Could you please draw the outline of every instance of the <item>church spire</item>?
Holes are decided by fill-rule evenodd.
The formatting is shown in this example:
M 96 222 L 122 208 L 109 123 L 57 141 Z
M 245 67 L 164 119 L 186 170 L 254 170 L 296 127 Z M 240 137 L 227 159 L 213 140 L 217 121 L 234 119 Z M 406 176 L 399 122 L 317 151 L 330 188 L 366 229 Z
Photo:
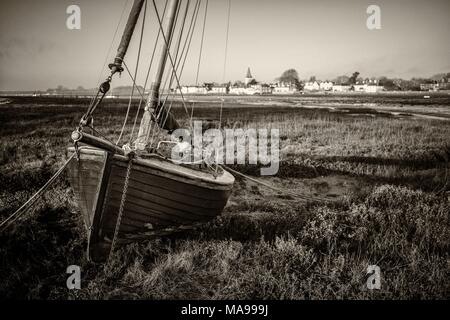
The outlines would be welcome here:
M 246 73 L 246 78 L 253 78 L 250 71 L 250 69 L 248 66 L 247 75 Z

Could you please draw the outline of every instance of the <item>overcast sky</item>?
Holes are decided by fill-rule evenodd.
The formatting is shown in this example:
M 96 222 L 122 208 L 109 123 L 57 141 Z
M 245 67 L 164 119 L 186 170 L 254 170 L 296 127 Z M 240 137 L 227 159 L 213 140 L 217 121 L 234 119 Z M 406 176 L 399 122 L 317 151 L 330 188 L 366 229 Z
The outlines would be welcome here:
M 362 77 L 382 76 L 410 78 L 414 76 L 430 76 L 437 73 L 450 71 L 450 0 L 231 0 L 231 15 L 226 73 L 224 79 L 228 81 L 243 80 L 248 66 L 258 81 L 272 81 L 288 68 L 296 68 L 303 80 L 313 75 L 324 80 L 359 70 Z M 101 71 L 124 7 L 125 13 L 108 58 L 112 60 L 127 15 L 133 0 L 0 0 L 0 90 L 24 90 L 45 89 L 59 85 L 74 88 L 80 85 L 87 88 L 96 87 L 101 73 L 104 79 L 107 75 L 107 70 Z M 207 81 L 222 82 L 228 0 L 210 0 L 207 20 L 203 57 L 200 72 L 200 82 Z M 137 80 L 141 84 L 148 64 L 157 30 L 152 2 L 148 1 L 147 28 L 145 32 L 141 72 Z M 182 83 L 194 83 L 200 37 L 196 35 L 193 39 L 191 58 L 187 62 L 182 78 Z M 81 9 L 81 30 L 69 30 L 66 26 L 66 7 L 76 3 Z M 367 8 L 371 3 L 381 7 L 381 30 L 369 30 L 366 26 Z M 136 60 L 138 38 L 135 34 L 126 60 L 132 68 Z M 113 86 L 131 84 L 125 73 L 120 79 L 114 80 Z M 165 0 L 156 0 L 159 7 L 163 6 Z M 201 24 L 199 19 L 196 31 L 200 34 Z

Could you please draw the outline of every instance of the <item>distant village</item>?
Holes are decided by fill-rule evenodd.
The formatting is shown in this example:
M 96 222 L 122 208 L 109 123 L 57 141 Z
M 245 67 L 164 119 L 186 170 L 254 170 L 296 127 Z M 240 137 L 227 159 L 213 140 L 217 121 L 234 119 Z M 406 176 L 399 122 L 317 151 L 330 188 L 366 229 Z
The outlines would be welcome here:
M 360 73 L 356 72 L 350 77 L 338 77 L 337 81 L 322 80 L 317 80 L 313 76 L 309 81 L 301 82 L 293 77 L 290 81 L 288 76 L 282 77 L 279 80 L 272 83 L 266 83 L 258 82 L 252 75 L 250 68 L 248 68 L 245 78 L 241 81 L 226 84 L 206 83 L 202 85 L 187 85 L 177 89 L 176 92 L 184 94 L 226 94 L 237 95 L 294 94 L 309 92 L 351 92 L 374 93 L 385 91 L 407 90 L 418 91 L 429 91 L 450 90 L 450 73 L 443 75 L 441 79 L 437 80 L 427 79 L 420 79 L 408 81 L 400 79 L 393 80 L 385 78 L 378 79 L 374 78 L 370 78 L 363 79 L 358 77 Z M 296 73 L 294 69 L 289 70 Z M 403 84 L 406 88 L 401 88 Z
M 179 87 L 170 89 L 171 94 L 186 95 L 292 95 L 299 94 L 366 93 L 393 92 L 430 91 L 434 92 L 443 91 L 450 91 L 450 73 L 437 74 L 429 78 L 414 78 L 407 80 L 398 78 L 392 79 L 385 77 L 377 77 L 365 78 L 361 77 L 359 71 L 347 76 L 343 75 L 331 80 L 320 80 L 313 76 L 308 80 L 301 81 L 295 69 L 286 70 L 281 76 L 271 83 L 258 82 L 253 76 L 249 67 L 242 80 L 220 84 L 212 82 L 199 85 L 183 85 Z M 70 89 L 60 85 L 56 88 L 52 88 L 45 91 L 18 91 L 0 92 L 0 96 L 17 95 L 87 97 L 97 94 L 97 88 L 86 89 L 80 86 L 75 89 Z M 132 86 L 121 86 L 112 88 L 105 98 L 123 98 L 132 95 L 137 96 L 138 91 L 148 94 L 148 90 L 139 85 L 137 90 L 132 90 Z

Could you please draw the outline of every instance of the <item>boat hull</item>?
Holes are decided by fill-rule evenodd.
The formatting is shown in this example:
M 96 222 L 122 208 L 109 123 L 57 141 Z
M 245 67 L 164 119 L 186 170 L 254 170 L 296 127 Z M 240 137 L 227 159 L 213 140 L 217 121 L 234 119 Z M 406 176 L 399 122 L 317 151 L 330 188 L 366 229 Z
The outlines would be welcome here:
M 109 255 L 122 201 L 123 209 L 118 230 L 117 243 L 123 243 L 140 240 L 188 228 L 208 221 L 221 214 L 229 198 L 234 181 L 233 176 L 224 170 L 216 177 L 209 173 L 178 165 L 158 157 L 129 160 L 126 156 L 115 155 L 99 149 L 82 147 L 79 151 L 79 159 L 69 163 L 69 179 L 73 188 L 89 234 L 88 257 L 94 261 L 104 261 Z M 132 160 L 127 180 L 128 167 Z M 69 152 L 74 152 L 74 148 L 69 148 Z

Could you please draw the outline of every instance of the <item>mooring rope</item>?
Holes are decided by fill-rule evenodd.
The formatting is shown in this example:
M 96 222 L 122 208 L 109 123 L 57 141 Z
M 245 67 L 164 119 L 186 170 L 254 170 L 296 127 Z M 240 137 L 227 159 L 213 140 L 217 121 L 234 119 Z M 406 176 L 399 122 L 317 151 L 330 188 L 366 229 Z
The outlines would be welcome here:
M 323 198 L 322 197 L 310 196 L 302 194 L 300 194 L 276 187 L 270 184 L 264 182 L 257 179 L 244 174 L 231 168 L 227 166 L 226 169 L 227 170 L 246 179 L 256 183 L 264 186 L 278 192 L 282 193 L 301 199 L 305 201 L 313 201 L 326 202 L 331 200 Z
M 36 193 L 30 198 L 18 209 L 0 224 L 0 233 L 7 229 L 7 227 L 16 221 L 25 211 L 25 209 L 29 208 L 37 200 L 39 196 L 43 194 L 47 189 L 60 175 L 70 162 L 76 155 L 76 151 L 59 169 Z

